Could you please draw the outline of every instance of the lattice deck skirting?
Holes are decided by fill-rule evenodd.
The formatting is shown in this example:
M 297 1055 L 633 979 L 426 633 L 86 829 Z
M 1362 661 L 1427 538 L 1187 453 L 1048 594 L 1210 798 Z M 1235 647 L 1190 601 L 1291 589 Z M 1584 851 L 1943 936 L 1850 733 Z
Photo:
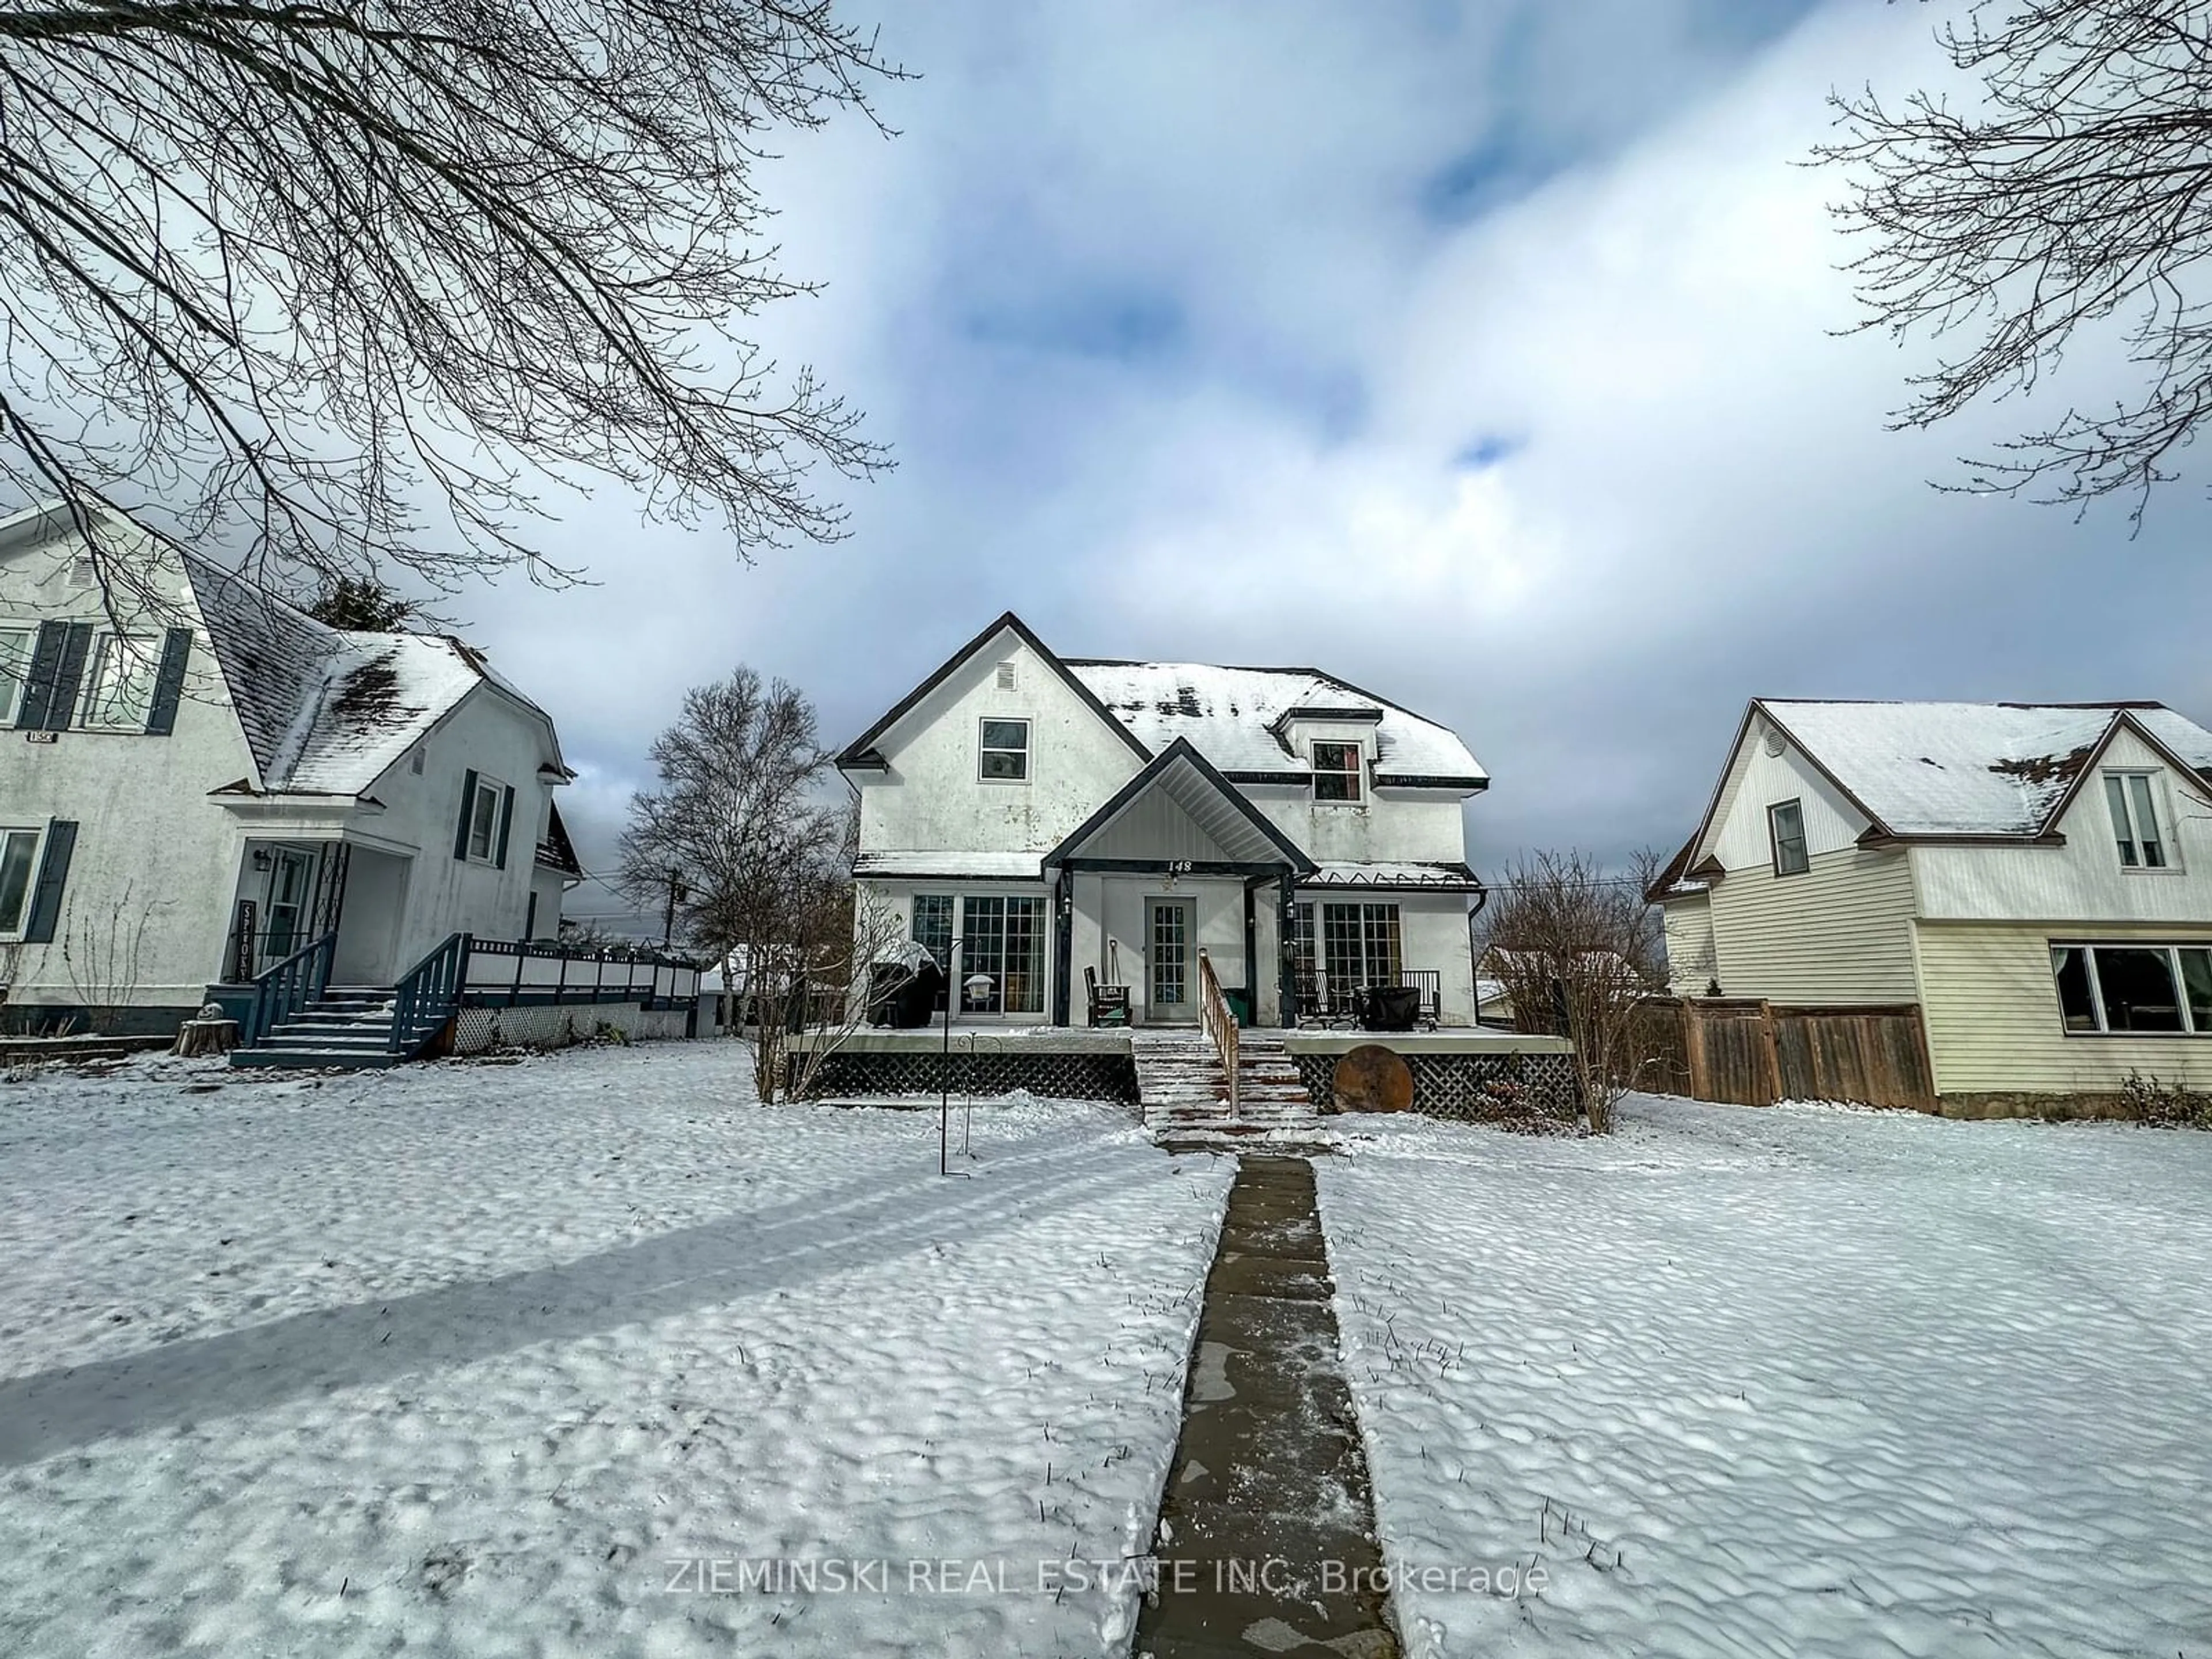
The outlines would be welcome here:
M 1413 1082 L 1413 1110 L 1440 1118 L 1482 1123 L 1534 1115 L 1569 1124 L 1579 1121 L 1582 1108 L 1570 1056 L 1559 1054 L 1500 1054 L 1404 1053 Z M 1292 1057 L 1309 1094 L 1318 1103 L 1333 1100 L 1336 1054 L 1293 1054 Z
M 455 1014 L 454 1054 L 477 1054 L 494 1048 L 550 1048 L 593 1040 L 605 1029 L 631 1041 L 682 1038 L 686 1035 L 688 1010 L 646 1010 L 635 1003 L 559 1006 L 464 1006 Z
M 844 1051 L 828 1055 L 814 1075 L 807 1097 L 938 1093 L 944 1087 L 967 1095 L 987 1096 L 1025 1091 L 1037 1097 L 1093 1100 L 1133 1105 L 1140 1099 L 1133 1060 L 1125 1053 L 980 1052 L 970 1054 L 955 1051 L 949 1058 L 939 1053 Z

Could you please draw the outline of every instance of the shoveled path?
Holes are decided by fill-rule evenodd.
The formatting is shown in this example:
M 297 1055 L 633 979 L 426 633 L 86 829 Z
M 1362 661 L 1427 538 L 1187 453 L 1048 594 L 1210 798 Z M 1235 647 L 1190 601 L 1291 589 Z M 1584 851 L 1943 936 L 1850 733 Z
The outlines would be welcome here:
M 1384 1617 L 1370 1483 L 1353 1407 L 1340 1368 L 1338 1330 L 1311 1165 L 1302 1158 L 1246 1157 L 1231 1193 L 1217 1259 L 1209 1277 L 1178 1443 L 1155 1541 L 1160 1586 L 1141 1613 L 1134 1652 L 1163 1659 L 1267 1655 L 1273 1659 L 1393 1659 L 1398 1650 Z

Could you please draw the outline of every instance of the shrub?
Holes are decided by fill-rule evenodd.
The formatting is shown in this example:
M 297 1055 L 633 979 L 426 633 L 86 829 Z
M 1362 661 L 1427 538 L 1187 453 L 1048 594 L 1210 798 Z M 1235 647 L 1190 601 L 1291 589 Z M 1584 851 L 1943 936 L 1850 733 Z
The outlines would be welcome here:
M 2154 1074 L 2148 1076 L 2131 1069 L 2121 1088 L 2130 1117 L 2148 1126 L 2171 1128 L 2212 1129 L 2212 1095 L 2181 1085 L 2163 1083 Z

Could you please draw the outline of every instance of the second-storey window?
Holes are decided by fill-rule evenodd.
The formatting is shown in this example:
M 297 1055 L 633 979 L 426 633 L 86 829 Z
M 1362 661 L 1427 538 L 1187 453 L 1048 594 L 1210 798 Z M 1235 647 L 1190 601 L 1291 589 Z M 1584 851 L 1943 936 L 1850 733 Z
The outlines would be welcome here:
M 161 657 L 161 641 L 151 636 L 104 632 L 98 636 L 91 654 L 79 721 L 87 729 L 117 731 L 143 731 L 151 711 Z
M 495 857 L 502 786 L 496 780 L 478 776 L 470 805 L 467 836 L 467 855 L 471 860 L 491 862 Z
M 1313 769 L 1314 798 L 1316 801 L 1358 802 L 1363 797 L 1364 769 L 1361 745 L 1349 742 L 1316 742 L 1313 745 Z
M 25 685 L 27 681 L 36 635 L 33 628 L 0 623 L 0 726 L 13 726 L 20 713 Z
M 980 776 L 986 781 L 1023 781 L 1029 777 L 1030 721 L 1020 719 L 986 719 L 981 722 Z
M 1806 872 L 1809 864 L 1801 801 L 1794 799 L 1770 806 L 1770 829 L 1774 872 L 1778 877 Z
M 2148 773 L 2106 774 L 2104 779 L 2107 800 L 2122 865 L 2132 868 L 2165 868 L 2170 861 L 2155 809 L 2152 778 Z

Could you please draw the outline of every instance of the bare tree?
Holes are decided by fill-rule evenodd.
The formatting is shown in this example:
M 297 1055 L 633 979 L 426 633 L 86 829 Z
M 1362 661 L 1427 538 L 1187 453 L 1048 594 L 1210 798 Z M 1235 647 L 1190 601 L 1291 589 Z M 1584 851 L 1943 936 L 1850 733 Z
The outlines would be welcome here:
M 122 892 L 106 906 L 80 915 L 74 900 L 69 907 L 61 937 L 61 952 L 66 974 L 93 1033 L 106 1036 L 118 1031 L 143 982 L 142 963 L 143 938 L 156 908 L 151 902 L 132 902 L 132 885 L 126 884 Z
M 742 554 L 795 536 L 834 537 L 842 516 L 805 486 L 813 462 L 864 476 L 884 460 L 805 368 L 786 374 L 744 337 L 744 324 L 769 302 L 813 290 L 775 270 L 755 171 L 774 132 L 817 128 L 840 108 L 869 110 L 868 83 L 902 73 L 823 0 L 47 0 L 0 9 L 0 471 L 23 495 L 65 501 L 104 583 L 153 590 L 131 539 L 99 520 L 105 505 L 187 539 L 228 532 L 267 584 L 295 591 L 399 565 L 439 586 L 520 562 L 541 580 L 564 577 L 524 539 L 543 484 L 589 472 L 635 484 L 672 518 L 719 517 Z
M 1539 851 L 1507 867 L 1486 908 L 1486 968 L 1505 984 L 1521 1030 L 1568 1036 L 1574 1046 L 1573 1066 L 1591 1131 L 1610 1133 L 1619 1098 L 1644 1082 L 1652 1059 L 1644 1042 L 1640 1006 L 1664 981 L 1663 931 L 1659 914 L 1643 896 L 1661 864 L 1652 853 L 1638 854 L 1632 876 L 1607 876 L 1588 854 Z
M 816 711 L 798 689 L 740 666 L 727 680 L 688 691 L 678 722 L 656 739 L 651 752 L 661 787 L 634 797 L 621 851 L 621 885 L 641 908 L 669 908 L 685 945 L 712 961 L 736 963 L 738 1006 L 757 1005 L 756 1054 L 762 1098 L 773 1100 L 781 1080 L 782 1039 L 787 1026 L 804 1024 L 806 988 L 826 951 L 842 956 L 853 934 L 851 872 L 857 841 L 857 814 L 848 803 L 824 801 L 830 757 L 819 743 Z
M 2033 391 L 2081 331 L 2117 333 L 2140 376 L 2140 388 L 2103 409 L 2074 409 L 1969 465 L 1968 489 L 2018 492 L 2033 488 L 2050 500 L 2081 503 L 2131 490 L 2135 520 L 2212 404 L 2212 324 L 2200 274 L 2212 237 L 2212 13 L 2197 0 L 1977 0 L 1962 24 L 1945 24 L 1937 38 L 1957 67 L 1980 78 L 1986 97 L 1966 111 L 1922 92 L 1892 108 L 1872 92 L 1831 98 L 1844 136 L 1814 154 L 1851 173 L 1853 195 L 1836 210 L 1842 224 L 1872 244 L 1849 265 L 1867 313 L 1861 325 L 1907 336 L 1964 337 L 1966 345 L 1911 382 L 1913 397 L 1894 418 L 1899 426 L 1930 427 L 1979 399 Z

